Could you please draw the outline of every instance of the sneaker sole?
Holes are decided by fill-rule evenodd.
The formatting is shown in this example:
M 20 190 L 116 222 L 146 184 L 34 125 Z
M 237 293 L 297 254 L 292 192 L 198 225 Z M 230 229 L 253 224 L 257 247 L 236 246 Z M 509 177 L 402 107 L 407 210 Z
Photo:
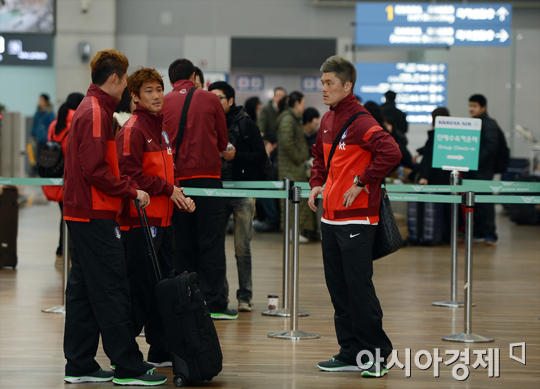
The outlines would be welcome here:
M 374 373 L 366 371 L 363 371 L 361 375 L 363 377 L 378 378 L 382 377 L 388 373 L 388 369 L 382 369 L 384 370 L 380 373 Z
M 64 379 L 65 382 L 74 384 L 79 383 L 91 383 L 104 382 L 108 382 L 113 380 L 113 377 L 104 377 L 102 378 L 98 377 L 84 376 L 80 377 L 66 376 Z
M 238 311 L 241 312 L 251 312 L 253 311 L 253 307 L 238 307 Z
M 317 364 L 317 368 L 324 371 L 333 372 L 343 372 L 348 371 L 353 372 L 351 371 L 357 372 L 362 370 L 357 366 L 350 365 L 348 366 L 339 367 L 331 368 L 318 365 Z
M 153 362 L 149 361 L 147 362 L 153 365 L 157 368 L 168 367 L 172 367 L 172 361 L 158 362 Z
M 238 315 L 233 316 L 221 314 L 217 314 L 211 313 L 211 318 L 215 320 L 236 320 L 238 317 Z
M 114 384 L 128 386 L 157 386 L 162 384 L 166 382 L 168 380 L 166 379 L 162 380 L 153 382 L 145 381 L 140 380 L 131 378 L 123 379 L 116 379 L 116 378 L 112 380 Z

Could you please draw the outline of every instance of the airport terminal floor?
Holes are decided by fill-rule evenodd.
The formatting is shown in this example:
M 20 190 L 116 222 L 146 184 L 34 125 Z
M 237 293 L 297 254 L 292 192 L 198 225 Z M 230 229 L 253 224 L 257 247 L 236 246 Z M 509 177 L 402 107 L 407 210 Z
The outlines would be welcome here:
M 474 244 L 473 300 L 477 304 L 472 310 L 472 332 L 495 338 L 493 343 L 458 343 L 441 341 L 442 336 L 464 332 L 464 309 L 431 306 L 433 301 L 448 300 L 450 296 L 450 246 L 406 247 L 394 254 L 375 263 L 374 281 L 384 312 L 384 327 L 398 353 L 400 362 L 406 366 L 406 349 L 411 349 L 410 378 L 395 365 L 386 377 L 378 379 L 362 378 L 358 372 L 329 373 L 316 370 L 316 363 L 328 359 L 338 352 L 333 323 L 333 310 L 324 280 L 320 243 L 300 245 L 300 308 L 310 312 L 309 317 L 299 318 L 299 330 L 320 334 L 320 339 L 294 341 L 268 338 L 267 334 L 291 328 L 289 319 L 263 316 L 261 312 L 267 308 L 267 294 L 282 294 L 282 234 L 254 234 L 252 245 L 255 312 L 241 312 L 237 321 L 215 321 L 224 356 L 223 370 L 212 382 L 200 383 L 197 387 L 224 388 L 538 388 L 540 380 L 540 226 L 516 226 L 498 208 L 497 217 L 499 240 L 496 247 Z M 16 270 L 0 269 L 0 388 L 64 388 L 64 359 L 62 347 L 64 314 L 41 313 L 41 309 L 62 303 L 62 272 L 54 268 L 55 251 L 58 240 L 59 211 L 56 203 L 41 204 L 35 203 L 20 210 L 18 248 L 19 262 Z M 474 366 L 480 350 L 499 349 L 499 378 L 489 378 L 490 367 Z M 415 363 L 416 352 L 425 350 L 433 356 L 436 348 L 445 361 L 438 363 L 440 377 L 434 378 L 434 365 L 423 371 L 417 365 L 426 364 L 426 356 Z M 226 244 L 228 276 L 232 292 L 237 282 L 233 240 L 229 234 Z M 510 358 L 510 344 L 525 342 L 526 365 Z M 459 300 L 463 298 L 465 244 L 459 241 Z M 452 365 L 445 365 L 452 357 L 451 350 L 464 351 L 469 348 L 468 364 L 463 353 Z M 96 360 L 107 370 L 110 363 L 100 346 Z M 77 388 L 106 388 L 113 383 L 77 384 Z M 464 371 L 455 367 L 460 364 L 471 372 L 467 380 L 459 381 L 452 375 L 465 375 Z M 165 387 L 174 387 L 170 368 L 157 370 L 169 377 Z M 145 356 L 149 347 L 142 337 L 137 337 Z M 514 351 L 515 358 L 521 358 L 522 347 L 516 347 Z M 230 306 L 237 308 L 234 298 Z

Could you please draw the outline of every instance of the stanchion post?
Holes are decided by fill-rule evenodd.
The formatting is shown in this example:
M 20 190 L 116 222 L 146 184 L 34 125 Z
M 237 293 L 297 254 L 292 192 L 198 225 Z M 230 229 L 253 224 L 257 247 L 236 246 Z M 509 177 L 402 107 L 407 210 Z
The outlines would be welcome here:
M 283 180 L 283 188 L 288 193 L 288 197 L 284 199 L 284 219 L 283 252 L 283 279 L 282 302 L 282 308 L 271 310 L 263 311 L 262 315 L 268 316 L 291 317 L 291 311 L 289 306 L 290 300 L 290 277 L 291 273 L 290 248 L 290 235 L 291 231 L 290 220 L 290 205 L 292 198 L 292 186 L 295 183 L 286 176 Z M 301 311 L 299 313 L 300 316 L 308 316 L 309 312 Z
M 63 256 L 64 262 L 63 275 L 63 279 L 62 283 L 63 287 L 62 292 L 62 305 L 42 309 L 42 312 L 49 313 L 65 313 L 65 293 L 67 286 L 67 282 L 69 274 L 70 253 L 69 236 L 69 232 L 66 221 L 63 219 Z
M 293 225 L 293 249 L 292 294 L 291 329 L 292 330 L 268 334 L 268 337 L 295 340 L 320 338 L 319 334 L 310 333 L 298 330 L 298 318 L 299 312 L 298 308 L 299 292 L 299 218 L 300 195 L 301 191 L 300 187 L 296 186 L 292 188 L 293 190 L 293 210 L 294 214 Z
M 457 301 L 457 288 L 458 279 L 457 275 L 458 259 L 457 249 L 458 243 L 458 214 L 459 204 L 453 202 L 451 205 L 451 286 L 451 297 L 450 301 L 441 301 L 431 303 L 435 306 L 452 307 L 459 307 L 464 305 L 464 303 Z M 450 185 L 459 185 L 459 172 L 456 170 L 452 170 L 450 176 Z M 458 193 L 453 193 L 451 194 L 455 195 Z
M 472 323 L 472 309 L 473 265 L 473 252 L 472 248 L 473 242 L 473 235 L 475 196 L 475 192 L 467 192 L 464 194 L 465 198 L 466 235 L 466 244 L 465 287 L 465 302 L 464 325 L 464 333 L 456 334 L 442 337 L 442 340 L 469 343 L 494 342 L 493 338 L 475 334 L 471 331 Z

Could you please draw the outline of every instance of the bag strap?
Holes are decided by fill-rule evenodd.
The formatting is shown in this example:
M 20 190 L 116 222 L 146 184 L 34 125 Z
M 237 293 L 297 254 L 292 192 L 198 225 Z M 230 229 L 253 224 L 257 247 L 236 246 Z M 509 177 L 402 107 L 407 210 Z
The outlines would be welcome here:
M 357 112 L 357 113 L 351 116 L 342 128 L 339 133 L 336 137 L 334 141 L 331 149 L 329 155 L 327 163 L 327 172 L 329 172 L 330 167 L 330 163 L 335 152 L 335 150 L 342 136 L 352 122 L 360 115 L 365 114 L 369 114 L 366 112 Z
M 176 159 L 178 154 L 179 148 L 183 138 L 184 132 L 187 122 L 187 116 L 192 97 L 193 94 L 196 88 L 191 88 L 188 92 L 184 103 L 182 112 L 179 124 L 176 142 L 176 146 L 175 159 Z

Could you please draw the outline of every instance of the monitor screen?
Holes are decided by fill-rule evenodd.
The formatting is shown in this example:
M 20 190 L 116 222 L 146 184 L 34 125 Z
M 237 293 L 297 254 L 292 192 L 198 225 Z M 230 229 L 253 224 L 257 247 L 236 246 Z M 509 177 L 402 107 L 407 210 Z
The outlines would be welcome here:
M 54 18 L 55 14 L 54 10 L 55 0 L 0 0 L 0 33 L 33 33 L 54 34 L 55 26 Z

